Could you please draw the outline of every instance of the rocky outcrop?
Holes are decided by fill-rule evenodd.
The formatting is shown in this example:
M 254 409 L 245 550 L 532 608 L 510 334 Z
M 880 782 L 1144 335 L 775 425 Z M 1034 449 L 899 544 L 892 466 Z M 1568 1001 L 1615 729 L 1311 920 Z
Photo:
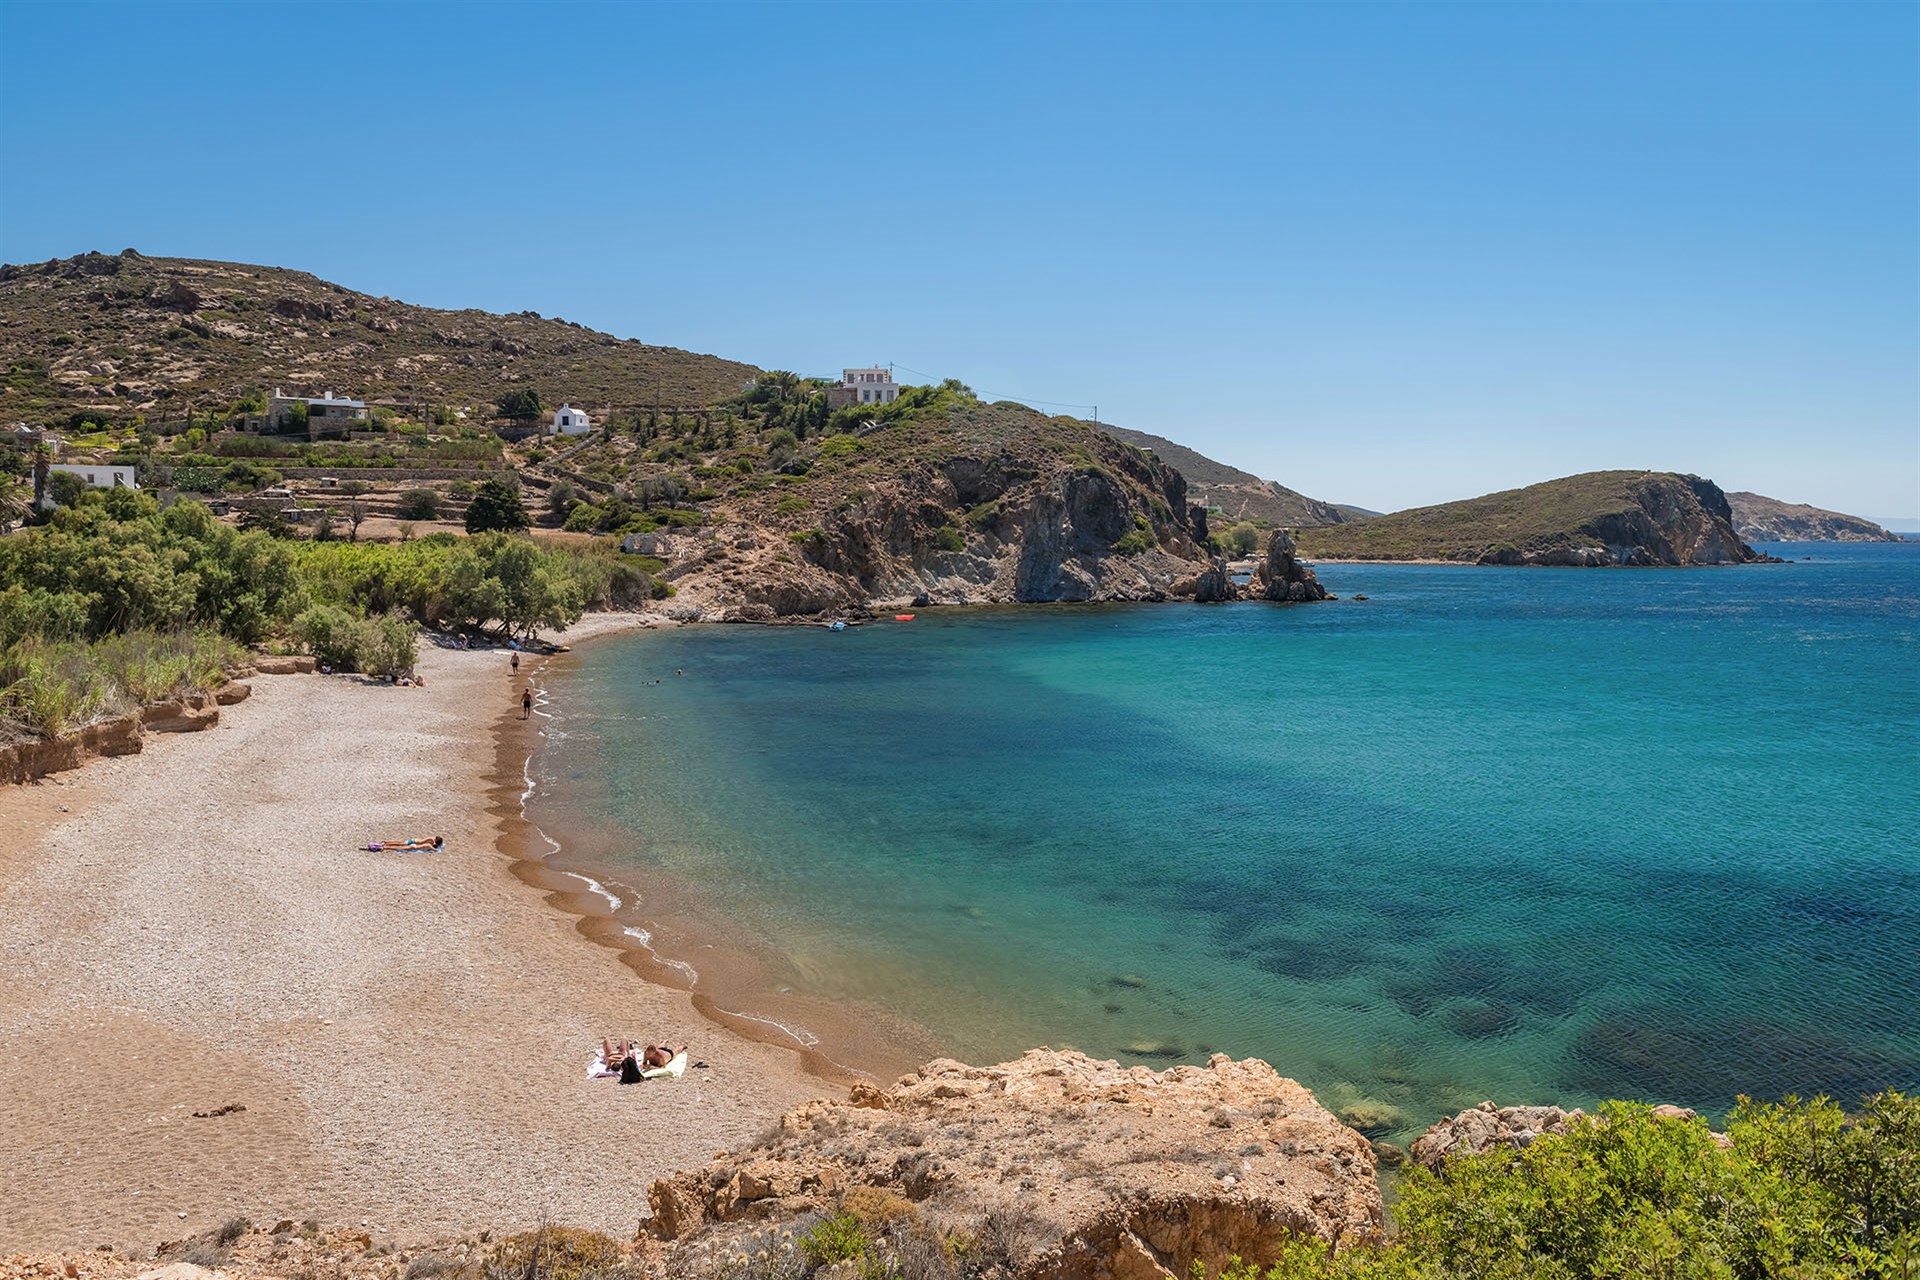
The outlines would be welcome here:
M 1298 560 L 1293 537 L 1285 530 L 1276 530 L 1270 537 L 1265 554 L 1255 578 L 1261 599 L 1279 602 L 1311 602 L 1329 598 L 1328 593 L 1320 584 L 1314 571 Z
M 1584 1112 L 1578 1109 L 1568 1111 L 1556 1106 L 1517 1106 L 1501 1108 L 1486 1100 L 1476 1107 L 1434 1124 L 1409 1147 L 1409 1156 L 1415 1163 L 1437 1171 L 1448 1157 L 1480 1154 L 1498 1148 L 1523 1149 L 1543 1135 L 1565 1135 Z
M 88 725 L 76 733 L 58 738 L 18 743 L 0 748 L 0 782 L 25 783 L 49 774 L 78 768 L 92 758 L 136 754 L 142 750 L 141 716 L 135 713 Z
M 1877 524 L 1862 518 L 1803 504 L 1792 504 L 1750 492 L 1728 492 L 1726 497 L 1730 506 L 1733 526 L 1738 536 L 1747 542 L 1898 542 L 1900 537 Z
M 711 1249 L 731 1234 L 765 1228 L 844 1203 L 857 1188 L 884 1189 L 930 1223 L 1019 1218 L 1030 1225 L 1016 1262 L 1021 1274 L 1051 1280 L 1186 1276 L 1197 1263 L 1215 1274 L 1233 1257 L 1271 1257 L 1289 1232 L 1345 1242 L 1377 1233 L 1383 1220 L 1374 1157 L 1367 1140 L 1341 1124 L 1303 1088 L 1260 1061 L 1214 1056 L 1205 1067 L 1181 1066 L 1159 1072 L 1042 1048 L 992 1068 L 938 1059 L 886 1089 L 857 1085 L 848 1102 L 815 1101 L 787 1114 L 762 1145 L 656 1182 L 647 1194 L 653 1212 L 644 1229 L 658 1239 Z

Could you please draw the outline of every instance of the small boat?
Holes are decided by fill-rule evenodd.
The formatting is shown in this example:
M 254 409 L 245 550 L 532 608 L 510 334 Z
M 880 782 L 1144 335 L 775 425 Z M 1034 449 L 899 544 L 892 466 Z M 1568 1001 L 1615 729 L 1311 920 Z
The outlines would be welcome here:
M 905 622 L 914 620 L 916 615 L 911 613 L 899 614 L 894 615 L 894 620 Z
M 847 630 L 847 624 L 841 620 L 834 620 L 825 625 L 830 631 L 841 632 Z

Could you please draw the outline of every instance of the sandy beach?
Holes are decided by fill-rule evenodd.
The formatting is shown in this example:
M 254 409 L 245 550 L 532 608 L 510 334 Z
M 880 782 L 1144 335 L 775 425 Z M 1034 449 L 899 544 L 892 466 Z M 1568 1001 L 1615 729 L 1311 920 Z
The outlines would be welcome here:
M 146 1249 L 237 1216 L 365 1225 L 375 1240 L 401 1244 L 466 1232 L 526 1228 L 543 1216 L 626 1235 L 645 1214 L 648 1182 L 751 1139 L 785 1108 L 835 1090 L 791 1051 L 730 1034 L 700 1015 L 687 993 L 646 983 L 514 870 L 512 797 L 497 765 L 513 753 L 518 690 L 504 654 L 423 647 L 424 689 L 393 688 L 352 677 L 257 676 L 253 694 L 206 733 L 150 737 L 144 751 L 0 794 L 0 1252 L 55 1247 Z M 606 1034 L 691 1042 L 699 1068 L 680 1081 L 625 1088 L 584 1078 L 591 1052 Z M 439 834 L 448 841 L 439 855 L 367 852 L 369 840 Z

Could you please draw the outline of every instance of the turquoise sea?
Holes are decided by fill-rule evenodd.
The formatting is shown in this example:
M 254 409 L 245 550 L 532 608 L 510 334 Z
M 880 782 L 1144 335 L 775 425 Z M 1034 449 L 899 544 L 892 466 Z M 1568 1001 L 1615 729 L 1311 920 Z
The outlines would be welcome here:
M 1378 1131 L 1403 1135 L 1479 1099 L 1576 1104 L 1622 1095 L 1722 1111 L 1740 1094 L 1920 1088 L 1920 545 L 1772 545 L 1788 564 L 1688 571 L 1509 570 L 1421 566 L 1325 566 L 1321 578 L 1344 599 L 1318 606 L 1070 606 L 920 611 L 917 620 L 850 629 L 710 627 L 626 636 L 587 646 L 553 690 L 554 731 L 532 766 L 540 789 L 532 813 L 552 830 L 584 817 L 621 833 L 600 871 L 643 888 L 655 871 L 696 887 L 714 912 L 772 944 L 783 984 L 808 995 L 867 1002 L 920 1022 L 954 1056 L 991 1062 L 1044 1042 L 1158 1066 L 1216 1051 L 1265 1057 L 1337 1109 L 1372 1104 Z

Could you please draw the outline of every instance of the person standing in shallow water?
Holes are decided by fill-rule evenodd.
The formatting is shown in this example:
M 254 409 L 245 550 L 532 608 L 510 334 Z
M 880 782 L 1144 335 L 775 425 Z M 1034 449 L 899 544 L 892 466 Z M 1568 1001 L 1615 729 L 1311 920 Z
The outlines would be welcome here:
M 526 719 L 530 718 L 530 714 L 533 703 L 533 697 L 530 687 L 523 690 L 522 701 L 522 719 Z

